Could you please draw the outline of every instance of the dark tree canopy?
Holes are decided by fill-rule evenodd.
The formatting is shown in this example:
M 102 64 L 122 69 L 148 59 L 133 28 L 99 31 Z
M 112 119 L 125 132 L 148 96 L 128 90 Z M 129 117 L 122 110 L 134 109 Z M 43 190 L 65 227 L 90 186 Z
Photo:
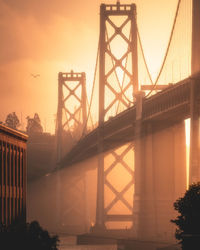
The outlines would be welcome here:
M 18 129 L 16 128 L 20 125 L 19 120 L 16 114 L 14 113 L 16 112 L 11 112 L 13 113 L 8 114 L 5 121 L 5 125 L 11 128 L 16 129 Z
M 4 246 L 3 250 L 13 250 L 17 249 L 24 250 L 58 250 L 58 244 L 59 240 L 57 236 L 52 236 L 45 230 L 41 227 L 37 221 L 34 221 L 30 223 L 24 223 L 16 220 L 15 222 L 8 226 L 0 225 L 0 242 L 1 246 Z
M 38 114 L 36 112 L 33 118 L 30 118 L 28 115 L 27 120 L 27 125 L 26 129 L 28 134 L 38 133 L 42 133 L 43 132 L 43 128 L 42 128 L 40 119 Z
M 184 196 L 185 197 L 180 198 L 174 203 L 174 207 L 180 214 L 175 220 L 171 220 L 171 222 L 177 224 L 178 228 L 175 235 L 178 240 L 179 240 L 183 250 L 195 250 L 200 249 L 200 182 L 197 183 L 193 184 L 192 184 L 186 192 Z

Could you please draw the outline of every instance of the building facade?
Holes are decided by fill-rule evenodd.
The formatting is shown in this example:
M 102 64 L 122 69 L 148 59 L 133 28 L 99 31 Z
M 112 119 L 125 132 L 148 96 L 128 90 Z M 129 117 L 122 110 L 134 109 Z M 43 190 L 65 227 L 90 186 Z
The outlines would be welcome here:
M 26 144 L 28 136 L 17 131 L 4 126 L 0 124 L 0 223 L 6 225 L 10 224 L 17 219 L 24 221 L 26 221 L 26 154 L 27 148 Z

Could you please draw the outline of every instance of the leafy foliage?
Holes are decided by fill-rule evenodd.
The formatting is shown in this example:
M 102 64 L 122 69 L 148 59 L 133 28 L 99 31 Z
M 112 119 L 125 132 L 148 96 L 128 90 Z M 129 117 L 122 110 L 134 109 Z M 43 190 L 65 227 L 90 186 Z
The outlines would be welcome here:
M 18 129 L 16 128 L 20 125 L 19 120 L 16 114 L 14 113 L 16 112 L 11 112 L 13 113 L 8 114 L 6 118 L 5 125 L 11 128 L 16 129 Z
M 1 225 L 0 230 L 0 244 L 2 247 L 3 245 L 5 250 L 23 249 L 36 250 L 57 250 L 58 241 L 58 236 L 50 236 L 48 232 L 41 227 L 37 221 L 34 221 L 30 223 L 24 223 L 16 222 L 7 227 L 3 225 Z
M 43 129 L 41 125 L 41 121 L 38 114 L 36 112 L 33 118 L 29 118 L 31 117 L 27 116 L 27 125 L 26 129 L 28 134 L 38 133 L 42 133 L 43 131 Z
M 185 193 L 184 197 L 180 198 L 174 203 L 174 207 L 180 214 L 175 220 L 171 220 L 171 222 L 177 224 L 178 228 L 175 235 L 177 240 L 179 240 L 183 250 L 195 250 L 200 249 L 200 182 L 198 182 L 198 183 L 190 185 L 189 189 Z

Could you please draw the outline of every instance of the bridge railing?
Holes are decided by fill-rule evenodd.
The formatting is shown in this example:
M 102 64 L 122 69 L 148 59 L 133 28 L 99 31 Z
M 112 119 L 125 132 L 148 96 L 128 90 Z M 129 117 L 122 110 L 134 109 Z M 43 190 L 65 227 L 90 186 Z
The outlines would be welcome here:
M 190 86 L 191 82 L 190 78 L 188 78 L 175 85 L 170 86 L 159 93 L 145 100 L 144 99 L 143 112 L 143 120 L 152 119 L 162 113 L 163 115 L 167 112 L 172 109 L 179 108 L 189 108 L 187 107 L 190 101 Z

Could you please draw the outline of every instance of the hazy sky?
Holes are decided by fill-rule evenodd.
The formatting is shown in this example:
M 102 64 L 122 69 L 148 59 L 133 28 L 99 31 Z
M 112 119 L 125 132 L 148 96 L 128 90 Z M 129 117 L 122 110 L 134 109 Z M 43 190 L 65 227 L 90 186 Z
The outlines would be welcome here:
M 108 3 L 115 3 L 115 1 L 83 0 L 19 0 L 0 0 L 0 103 L 1 109 L 0 116 L 0 120 L 4 121 L 6 114 L 15 110 L 20 119 L 22 114 L 23 123 L 26 123 L 25 116 L 33 116 L 35 112 L 38 112 L 47 131 L 53 132 L 54 122 L 57 106 L 57 75 L 59 71 L 66 72 L 73 70 L 79 72 L 86 72 L 88 81 L 87 84 L 91 84 L 94 68 L 97 50 L 97 44 L 99 33 L 99 7 L 101 2 Z M 150 68 L 153 73 L 158 68 L 163 55 L 163 51 L 168 41 L 169 33 L 172 23 L 177 3 L 177 0 L 134 0 L 137 5 L 138 23 L 145 52 Z M 120 2 L 129 4 L 134 1 L 127 0 Z M 34 78 L 30 74 L 40 74 L 40 77 Z

